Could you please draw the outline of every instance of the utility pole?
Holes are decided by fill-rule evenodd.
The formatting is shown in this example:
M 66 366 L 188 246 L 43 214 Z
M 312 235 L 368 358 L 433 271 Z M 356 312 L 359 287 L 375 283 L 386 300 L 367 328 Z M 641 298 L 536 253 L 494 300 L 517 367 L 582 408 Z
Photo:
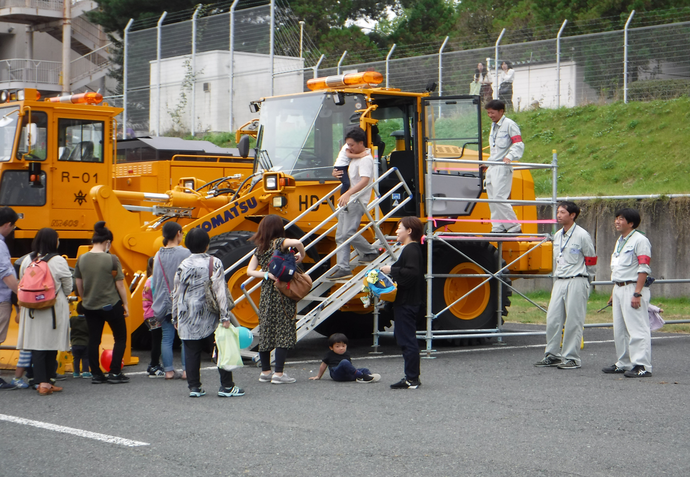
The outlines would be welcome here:
M 70 58 L 71 46 L 71 0 L 63 0 L 63 14 L 62 63 L 62 90 L 63 94 L 69 94 L 71 91 L 71 74 L 70 70 L 71 62 Z

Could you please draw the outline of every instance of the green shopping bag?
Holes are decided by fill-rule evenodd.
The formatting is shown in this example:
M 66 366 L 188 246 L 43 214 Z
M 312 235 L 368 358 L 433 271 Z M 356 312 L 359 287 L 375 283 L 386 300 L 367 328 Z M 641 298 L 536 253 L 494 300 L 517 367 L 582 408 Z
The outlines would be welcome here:
M 220 324 L 215 332 L 215 338 L 218 351 L 217 366 L 223 370 L 230 371 L 243 366 L 242 358 L 240 353 L 239 338 L 239 329 L 231 325 L 229 328 L 225 328 Z

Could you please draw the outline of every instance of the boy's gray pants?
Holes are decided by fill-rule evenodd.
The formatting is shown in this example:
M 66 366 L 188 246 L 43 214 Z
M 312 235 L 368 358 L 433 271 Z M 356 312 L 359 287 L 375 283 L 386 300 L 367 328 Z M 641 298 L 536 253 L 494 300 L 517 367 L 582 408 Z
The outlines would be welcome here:
M 339 245 L 344 242 L 358 231 L 365 209 L 359 200 L 351 200 L 338 217 L 338 223 L 335 236 L 336 244 Z M 350 243 L 358 253 L 360 257 L 369 254 L 375 254 L 376 250 L 365 238 L 360 235 L 353 239 Z M 350 272 L 350 247 L 345 247 L 337 252 L 337 268 Z

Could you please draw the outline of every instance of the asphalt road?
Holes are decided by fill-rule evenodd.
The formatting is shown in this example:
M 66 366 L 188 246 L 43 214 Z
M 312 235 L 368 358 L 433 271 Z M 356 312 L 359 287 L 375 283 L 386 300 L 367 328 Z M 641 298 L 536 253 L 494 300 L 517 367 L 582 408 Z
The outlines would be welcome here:
M 690 474 L 690 453 L 686 450 L 690 426 L 688 351 L 690 336 L 653 333 L 653 378 L 633 379 L 601 373 L 600 368 L 615 362 L 611 329 L 587 330 L 582 369 L 570 370 L 532 367 L 543 355 L 543 337 L 513 337 L 504 345 L 488 344 L 461 348 L 439 347 L 435 359 L 422 360 L 421 389 L 392 391 L 388 386 L 402 377 L 402 359 L 393 342 L 385 341 L 382 355 L 372 356 L 367 342 L 350 343 L 356 366 L 367 367 L 383 376 L 382 382 L 372 384 L 336 383 L 325 377 L 320 382 L 306 379 L 317 371 L 327 340 L 317 336 L 302 343 L 290 354 L 287 372 L 299 381 L 290 385 L 259 384 L 257 367 L 248 366 L 235 372 L 235 381 L 248 392 L 243 398 L 217 398 L 218 374 L 213 368 L 201 371 L 207 396 L 191 400 L 184 382 L 146 378 L 145 364 L 126 368 L 132 382 L 122 385 L 91 385 L 89 380 L 68 378 L 64 383 L 64 392 L 44 398 L 29 390 L 0 392 L 0 442 L 3 448 L 0 475 L 190 476 L 205 475 L 244 476 L 396 476 L 400 475 L 467 476 L 646 476 Z M 509 325 L 513 329 L 544 329 L 537 326 Z M 45 423 L 64 427 L 46 430 Z M 126 440 L 112 443 L 112 436 Z

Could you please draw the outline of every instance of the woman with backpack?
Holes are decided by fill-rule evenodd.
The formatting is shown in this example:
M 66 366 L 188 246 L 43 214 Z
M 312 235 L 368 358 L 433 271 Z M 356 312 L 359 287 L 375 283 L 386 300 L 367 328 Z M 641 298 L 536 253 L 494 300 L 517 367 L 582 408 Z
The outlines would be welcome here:
M 296 303 L 291 299 L 280 292 L 273 284 L 278 279 L 268 272 L 268 265 L 275 250 L 285 251 L 291 247 L 295 247 L 299 253 L 295 256 L 297 264 L 303 260 L 305 253 L 304 245 L 298 240 L 285 238 L 285 231 L 282 219 L 276 215 L 268 215 L 261 220 L 256 233 L 249 239 L 256 244 L 257 248 L 249 263 L 247 273 L 250 276 L 263 279 L 261 289 L 259 311 L 259 349 L 262 371 L 259 377 L 259 382 L 278 384 L 293 383 L 297 380 L 286 375 L 283 371 L 288 349 L 294 347 L 296 343 L 296 329 L 295 325 Z M 271 358 L 270 353 L 275 348 L 275 373 L 271 374 Z
M 127 338 L 127 331 L 125 318 L 128 314 L 127 290 L 124 285 L 124 276 L 119 259 L 109 253 L 110 247 L 113 240 L 113 234 L 105 225 L 105 221 L 100 221 L 95 224 L 92 240 L 93 246 L 89 252 L 79 257 L 75 266 L 74 275 L 78 293 L 82 298 L 82 305 L 89 333 L 88 355 L 92 376 L 92 384 L 110 383 L 116 384 L 129 382 L 129 378 L 122 373 L 121 365 L 125 350 Z M 105 322 L 109 325 L 113 333 L 114 343 L 109 373 L 106 378 L 99 365 L 99 349 Z
M 21 308 L 17 344 L 17 349 L 32 350 L 34 383 L 38 384 L 38 393 L 43 396 L 62 391 L 61 387 L 53 385 L 50 380 L 57 367 L 57 351 L 69 351 L 69 316 L 70 312 L 67 297 L 72 291 L 73 284 L 72 275 L 66 260 L 57 253 L 59 242 L 58 234 L 53 228 L 42 228 L 36 235 L 32 243 L 32 252 L 22 261 L 19 276 L 18 297 Z M 41 295 L 29 290 L 43 288 Z

